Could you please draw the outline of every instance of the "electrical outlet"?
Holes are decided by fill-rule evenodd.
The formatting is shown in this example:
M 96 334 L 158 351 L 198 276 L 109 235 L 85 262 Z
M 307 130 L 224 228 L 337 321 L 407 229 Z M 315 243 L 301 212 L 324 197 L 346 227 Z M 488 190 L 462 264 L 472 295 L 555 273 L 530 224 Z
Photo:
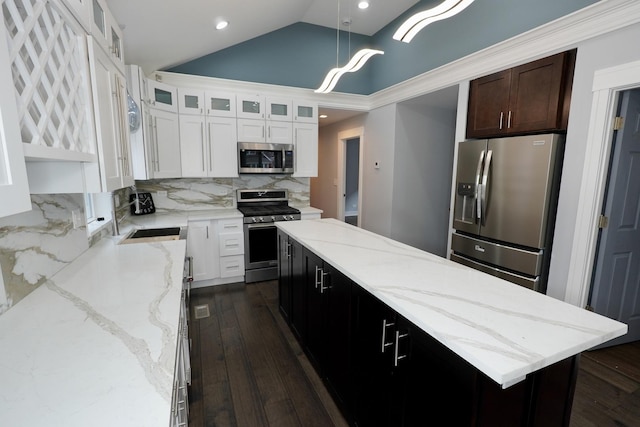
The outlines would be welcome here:
M 380 167 L 380 161 L 375 161 L 374 163 L 374 167 L 375 169 L 379 169 Z
M 167 191 L 158 191 L 156 192 L 157 196 L 167 197 Z
M 120 205 L 120 198 L 116 196 L 115 198 L 114 196 L 114 202 L 115 208 L 118 208 Z
M 72 215 L 73 229 L 77 229 L 83 226 L 85 222 L 81 210 L 74 210 L 72 211 Z

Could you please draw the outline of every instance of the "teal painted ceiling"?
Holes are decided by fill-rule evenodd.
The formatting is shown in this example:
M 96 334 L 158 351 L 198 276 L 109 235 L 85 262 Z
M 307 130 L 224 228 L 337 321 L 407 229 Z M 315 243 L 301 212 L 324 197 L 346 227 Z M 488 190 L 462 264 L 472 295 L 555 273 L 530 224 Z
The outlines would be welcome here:
M 344 75 L 334 91 L 358 94 L 371 94 L 473 53 L 594 4 L 598 0 L 477 0 L 459 14 L 446 20 L 436 22 L 423 29 L 409 44 L 393 40 L 392 35 L 400 24 L 415 12 L 425 10 L 439 4 L 441 0 L 423 0 L 373 36 L 340 32 L 338 49 L 336 30 L 305 23 L 297 23 L 166 70 L 179 73 L 313 89 L 317 88 L 332 67 L 345 65 L 351 55 L 364 46 L 383 50 L 386 54 L 375 56 L 358 72 Z

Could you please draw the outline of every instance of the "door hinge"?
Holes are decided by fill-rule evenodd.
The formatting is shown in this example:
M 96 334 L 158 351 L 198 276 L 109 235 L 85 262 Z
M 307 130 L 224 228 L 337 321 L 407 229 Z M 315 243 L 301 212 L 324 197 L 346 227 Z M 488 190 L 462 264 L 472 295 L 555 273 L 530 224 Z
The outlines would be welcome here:
M 616 131 L 622 129 L 624 122 L 624 117 L 617 116 L 619 117 L 615 117 L 613 125 L 613 130 Z
M 608 227 L 609 218 L 608 217 L 604 215 L 600 215 L 598 222 L 598 228 L 603 229 L 607 227 Z

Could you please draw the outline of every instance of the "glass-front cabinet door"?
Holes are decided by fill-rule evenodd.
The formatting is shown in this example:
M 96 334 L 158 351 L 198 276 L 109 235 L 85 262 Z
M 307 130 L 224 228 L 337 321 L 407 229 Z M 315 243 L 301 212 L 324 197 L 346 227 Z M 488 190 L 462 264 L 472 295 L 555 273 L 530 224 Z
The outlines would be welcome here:
M 286 99 L 266 98 L 267 114 L 267 119 L 277 121 L 292 121 L 292 101 Z
M 147 93 L 149 97 L 148 102 L 150 107 L 171 112 L 178 112 L 177 93 L 177 88 L 173 86 L 147 78 Z
M 293 120 L 296 122 L 312 123 L 317 124 L 318 120 L 317 109 L 317 104 L 310 102 L 306 101 L 294 100 L 293 104 L 294 114 Z
M 225 117 L 236 117 L 236 98 L 235 94 L 231 93 L 212 91 L 206 91 L 205 95 L 206 103 L 206 113 L 208 116 Z
M 237 104 L 236 109 L 238 118 L 259 119 L 265 119 L 265 100 L 263 96 L 257 95 L 242 95 L 237 95 Z
M 123 32 L 119 25 L 116 21 L 111 12 L 107 10 L 108 35 L 109 53 L 114 62 L 124 74 L 124 63 L 123 42 L 124 44 L 123 36 Z
M 187 88 L 178 88 L 178 110 L 180 114 L 204 115 L 205 109 L 205 95 L 203 90 Z

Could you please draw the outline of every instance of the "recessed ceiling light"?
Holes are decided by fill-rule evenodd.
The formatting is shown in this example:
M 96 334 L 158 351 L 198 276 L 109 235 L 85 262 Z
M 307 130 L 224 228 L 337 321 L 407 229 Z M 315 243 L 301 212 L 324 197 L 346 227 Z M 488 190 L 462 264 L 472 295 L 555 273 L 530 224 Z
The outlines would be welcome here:
M 360 1 L 358 4 L 358 8 L 361 9 L 367 9 L 369 6 L 369 2 L 367 1 Z
M 216 25 L 216 29 L 219 30 L 221 30 L 227 27 L 229 23 L 225 20 L 220 20 Z
M 329 117 L 325 114 L 323 114 L 319 115 L 320 120 L 321 119 L 325 119 Z

